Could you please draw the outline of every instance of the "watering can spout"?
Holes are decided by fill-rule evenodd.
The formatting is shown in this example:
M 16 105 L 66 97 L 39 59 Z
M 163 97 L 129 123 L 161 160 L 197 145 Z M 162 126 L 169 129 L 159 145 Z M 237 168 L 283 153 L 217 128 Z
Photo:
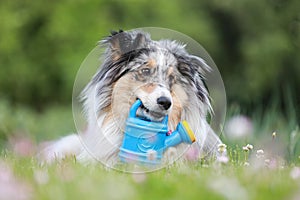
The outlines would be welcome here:
M 183 142 L 184 143 L 186 143 L 191 144 L 196 141 L 196 140 L 195 136 L 188 123 L 186 122 L 188 121 L 183 121 L 179 123 L 175 131 L 171 133 L 171 135 L 167 137 L 166 136 L 165 144 L 165 148 L 169 148 L 170 147 L 175 146 Z

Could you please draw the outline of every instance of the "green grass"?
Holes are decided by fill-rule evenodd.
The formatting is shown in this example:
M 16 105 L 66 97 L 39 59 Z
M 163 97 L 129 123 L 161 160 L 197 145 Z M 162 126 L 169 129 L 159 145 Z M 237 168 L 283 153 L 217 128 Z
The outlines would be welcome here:
M 76 162 L 75 158 L 69 158 L 61 162 L 48 166 L 41 166 L 34 157 L 34 153 L 25 156 L 13 148 L 12 137 L 29 138 L 33 141 L 33 146 L 40 141 L 54 139 L 75 130 L 73 123 L 71 107 L 52 107 L 40 113 L 21 107 L 12 107 L 6 102 L 0 100 L 0 135 L 1 141 L 0 168 L 0 199 L 32 199 L 42 200 L 53 199 L 57 200 L 72 199 L 109 199 L 136 200 L 141 199 L 145 200 L 162 199 L 203 199 L 207 200 L 230 199 L 259 199 L 263 200 L 300 199 L 300 172 L 299 145 L 299 130 L 295 123 L 290 123 L 296 119 L 286 118 L 273 110 L 263 114 L 258 112 L 252 115 L 255 130 L 252 136 L 241 141 L 233 141 L 223 138 L 228 147 L 229 162 L 225 164 L 217 162 L 205 161 L 178 163 L 155 172 L 142 174 L 130 174 L 104 168 L 101 164 L 90 166 L 84 166 Z M 263 149 L 266 157 L 259 159 L 255 157 L 257 149 Z M 241 149 L 248 143 L 253 144 L 254 149 L 246 152 Z M 240 114 L 230 108 L 229 115 Z M 271 137 L 273 130 L 277 132 L 276 138 Z
M 299 179 L 295 180 L 290 175 L 292 167 L 288 166 L 280 167 L 272 169 L 265 167 L 257 169 L 251 166 L 244 167 L 241 163 L 231 162 L 225 165 L 216 163 L 205 164 L 193 163 L 176 164 L 162 170 L 156 172 L 143 174 L 129 174 L 111 170 L 104 169 L 100 164 L 95 166 L 86 166 L 76 163 L 74 159 L 68 159 L 50 166 L 40 166 L 34 159 L 17 157 L 9 153 L 3 152 L 1 158 L 1 166 L 4 162 L 13 171 L 13 175 L 8 179 L 15 179 L 25 185 L 30 189 L 20 192 L 29 193 L 30 199 L 53 199 L 57 200 L 64 199 L 128 199 L 132 200 L 137 199 L 151 200 L 156 199 L 210 199 L 214 200 L 221 199 L 279 199 L 288 199 L 294 197 L 299 189 Z M 16 192 L 19 188 L 15 186 Z

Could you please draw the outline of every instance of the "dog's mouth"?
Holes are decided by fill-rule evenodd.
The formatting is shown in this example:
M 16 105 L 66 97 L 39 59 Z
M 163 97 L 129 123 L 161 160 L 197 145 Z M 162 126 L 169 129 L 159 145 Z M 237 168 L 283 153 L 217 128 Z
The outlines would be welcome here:
M 148 120 L 153 121 L 162 121 L 164 118 L 168 113 L 160 110 L 152 110 L 148 108 L 143 104 L 142 104 L 139 109 L 138 108 L 137 115 L 138 117 L 142 117 Z

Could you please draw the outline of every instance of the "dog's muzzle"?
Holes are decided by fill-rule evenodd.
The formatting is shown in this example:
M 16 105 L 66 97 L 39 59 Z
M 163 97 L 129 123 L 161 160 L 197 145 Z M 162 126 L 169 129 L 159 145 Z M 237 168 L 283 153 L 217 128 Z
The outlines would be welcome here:
M 162 97 L 157 98 L 157 103 L 160 107 L 161 108 L 165 110 L 167 110 L 171 107 L 172 103 L 170 99 L 164 96 L 160 96 Z

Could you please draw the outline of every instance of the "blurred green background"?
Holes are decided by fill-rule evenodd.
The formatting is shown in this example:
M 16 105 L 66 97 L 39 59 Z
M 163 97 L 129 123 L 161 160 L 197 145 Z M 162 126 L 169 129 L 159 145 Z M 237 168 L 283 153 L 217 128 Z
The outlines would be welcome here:
M 261 113 L 275 105 L 275 110 L 281 113 L 283 118 L 292 115 L 294 122 L 298 120 L 300 97 L 300 41 L 300 0 L 226 0 L 222 1 L 218 0 L 164 0 L 114 0 L 110 1 L 100 0 L 63 0 L 43 1 L 21 0 L 0 0 L 0 109 L 0 136 L 13 130 L 17 127 L 22 130 L 27 129 L 32 132 L 58 132 L 55 121 L 52 125 L 46 118 L 43 126 L 36 130 L 36 120 L 41 118 L 40 114 L 47 112 L 51 119 L 58 121 L 64 120 L 65 126 L 58 128 L 62 132 L 67 131 L 73 122 L 71 114 L 64 114 L 64 110 L 71 110 L 72 89 L 76 73 L 82 61 L 99 40 L 109 34 L 110 30 L 122 29 L 126 30 L 141 27 L 163 27 L 179 31 L 191 37 L 197 41 L 208 51 L 221 72 L 226 89 L 229 107 L 238 107 L 239 112 L 250 114 L 257 110 Z M 15 114 L 20 112 L 20 106 L 25 113 L 39 113 L 30 121 L 25 123 L 24 128 L 21 124 L 25 120 L 27 115 Z M 55 111 L 49 111 L 53 106 Z

